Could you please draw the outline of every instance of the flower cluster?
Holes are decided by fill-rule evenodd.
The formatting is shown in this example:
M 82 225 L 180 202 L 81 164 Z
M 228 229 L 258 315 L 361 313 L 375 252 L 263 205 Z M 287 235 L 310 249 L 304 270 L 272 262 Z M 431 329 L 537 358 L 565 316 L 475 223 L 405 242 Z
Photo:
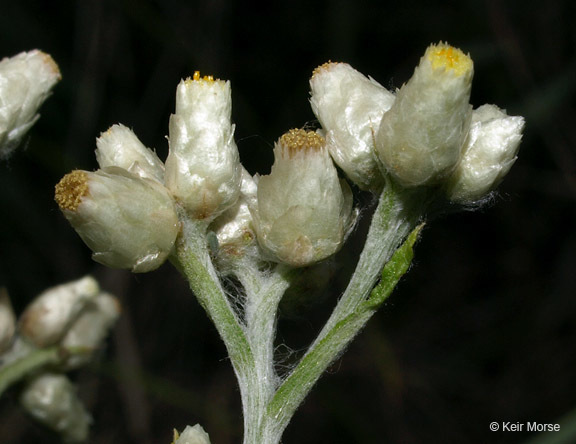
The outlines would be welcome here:
M 102 291 L 92 277 L 87 277 L 48 289 L 38 296 L 24 311 L 17 322 L 5 290 L 0 295 L 0 318 L 2 325 L 0 332 L 0 369 L 26 361 L 27 357 L 38 355 L 44 350 L 57 348 L 58 352 L 54 354 L 55 358 L 49 362 L 50 365 L 37 372 L 25 383 L 20 396 L 21 403 L 27 412 L 39 421 L 61 434 L 65 442 L 78 442 L 86 439 L 91 419 L 78 397 L 65 372 L 76 369 L 88 363 L 104 341 L 109 331 L 120 315 L 120 305 L 116 298 Z
M 291 130 L 279 138 L 274 148 L 274 164 L 269 175 L 252 177 L 241 165 L 231 122 L 231 83 L 197 73 L 179 84 L 176 93 L 176 108 L 169 125 L 169 153 L 165 164 L 126 127 L 117 124 L 98 138 L 96 156 L 101 169 L 95 172 L 75 171 L 64 177 L 56 187 L 56 202 L 93 253 L 94 260 L 109 266 L 147 272 L 160 266 L 173 251 L 183 218 L 204 223 L 213 237 L 218 258 L 232 258 L 255 252 L 259 258 L 300 268 L 325 259 L 339 250 L 355 220 L 351 191 L 347 183 L 338 177 L 336 163 L 360 189 L 379 193 L 389 179 L 404 187 L 436 187 L 451 201 L 463 204 L 479 203 L 498 185 L 515 160 L 524 124 L 523 117 L 511 117 L 494 105 L 486 105 L 474 110 L 469 103 L 473 69 L 472 59 L 457 48 L 441 43 L 427 49 L 411 79 L 394 93 L 343 63 L 327 63 L 317 68 L 310 79 L 312 108 L 322 127 L 319 131 Z
M 508 171 L 515 160 L 524 124 L 523 117 L 511 117 L 494 105 L 486 105 L 474 110 L 469 103 L 474 64 L 470 57 L 454 47 L 441 43 L 429 46 L 410 80 L 393 94 L 370 78 L 366 78 L 348 65 L 341 63 L 328 63 L 317 68 L 310 81 L 312 107 L 321 124 L 334 160 L 358 186 L 364 189 L 378 189 L 384 176 L 388 176 L 404 187 L 440 186 L 451 201 L 468 204 L 479 201 L 495 188 Z
M 13 57 L 0 59 L 0 158 L 8 156 L 18 145 L 26 133 L 33 125 L 39 117 L 37 113 L 38 109 L 49 95 L 52 88 L 61 78 L 59 68 L 49 55 L 38 50 L 23 52 Z
M 56 186 L 55 198 L 61 210 L 93 253 L 93 259 L 108 266 L 129 269 L 135 272 L 147 272 L 160 266 L 171 253 L 180 229 L 179 216 L 206 223 L 216 235 L 217 247 L 223 257 L 235 257 L 260 246 L 263 258 L 297 267 L 311 264 L 332 255 L 339 249 L 352 224 L 352 195 L 349 187 L 338 175 L 322 137 L 314 132 L 291 130 L 279 139 L 274 152 L 276 160 L 269 176 L 252 177 L 240 164 L 238 151 L 233 139 L 234 126 L 231 122 L 231 92 L 229 83 L 196 73 L 193 78 L 184 80 L 178 86 L 176 96 L 176 112 L 171 116 L 169 131 L 169 154 L 164 165 L 153 151 L 145 147 L 131 130 L 121 125 L 114 125 L 97 139 L 96 157 L 100 167 L 96 172 L 77 170 L 66 175 Z

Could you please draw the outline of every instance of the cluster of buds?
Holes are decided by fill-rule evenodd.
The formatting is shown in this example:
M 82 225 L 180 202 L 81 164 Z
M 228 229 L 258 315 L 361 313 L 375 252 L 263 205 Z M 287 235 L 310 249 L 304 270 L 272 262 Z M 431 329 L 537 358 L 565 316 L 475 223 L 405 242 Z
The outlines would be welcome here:
M 298 267 L 308 265 L 330 256 L 339 249 L 352 224 L 352 196 L 348 185 L 339 178 L 322 137 L 314 132 L 293 129 L 280 138 L 274 151 L 276 160 L 269 177 L 251 176 L 240 164 L 238 151 L 233 138 L 234 126 L 231 122 L 231 92 L 229 82 L 196 73 L 193 77 L 182 81 L 177 88 L 175 113 L 171 116 L 169 130 L 169 152 L 165 165 L 153 151 L 145 147 L 131 130 L 121 125 L 115 125 L 97 139 L 96 157 L 101 170 L 94 172 L 77 170 L 65 176 L 56 186 L 56 201 L 66 217 L 93 252 L 93 259 L 108 266 L 146 272 L 159 267 L 171 253 L 180 229 L 179 216 L 206 222 L 214 236 L 221 257 L 235 257 L 260 248 L 263 258 Z
M 237 149 L 233 139 L 234 127 L 231 123 L 231 93 L 229 83 L 196 73 L 194 77 L 182 81 L 178 86 L 176 98 L 176 112 L 171 116 L 169 132 L 170 151 L 165 165 L 153 151 L 142 144 L 132 130 L 121 125 L 114 125 L 97 139 L 96 157 L 100 167 L 96 172 L 77 170 L 65 176 L 56 186 L 55 198 L 62 211 L 84 241 L 92 249 L 94 260 L 110 267 L 130 269 L 134 272 L 147 272 L 158 268 L 170 255 L 180 229 L 178 214 L 180 207 L 189 217 L 210 222 L 237 202 L 242 184 L 242 170 Z
M 338 175 L 335 163 L 362 189 L 379 193 L 388 179 L 406 188 L 436 187 L 452 202 L 471 204 L 481 201 L 498 185 L 515 160 L 524 124 L 523 117 L 511 117 L 494 105 L 486 105 L 474 110 L 469 103 L 473 69 L 471 58 L 456 48 L 441 43 L 428 48 L 410 80 L 394 93 L 345 64 L 329 62 L 317 68 L 311 77 L 311 106 L 323 127 L 317 131 L 291 130 L 279 138 L 274 148 L 274 164 L 269 175 L 252 177 L 240 164 L 231 117 L 231 83 L 197 73 L 177 85 L 176 108 L 169 125 L 169 153 L 165 164 L 126 127 L 117 124 L 98 138 L 96 156 L 101 169 L 95 172 L 75 171 L 64 177 L 56 187 L 56 202 L 93 253 L 94 260 L 109 266 L 147 272 L 160 266 L 171 254 L 178 236 L 182 217 L 205 222 L 219 258 L 231 258 L 254 253 L 263 259 L 298 267 L 307 266 L 333 255 L 341 247 L 355 220 L 350 187 Z
M 442 43 L 429 46 L 410 80 L 393 94 L 370 78 L 366 78 L 348 65 L 341 63 L 328 63 L 316 69 L 310 81 L 312 107 L 321 124 L 334 160 L 361 189 L 378 190 L 384 177 L 388 176 L 401 185 L 408 188 L 425 186 L 442 188 L 448 199 L 457 203 L 468 204 L 480 201 L 497 186 L 515 161 L 524 123 L 523 117 L 511 117 L 494 105 L 486 105 L 474 110 L 469 103 L 474 64 L 470 57 L 457 48 Z
M 78 280 L 48 289 L 38 296 L 24 311 L 17 323 L 5 290 L 0 296 L 0 319 L 2 326 L 0 333 L 0 368 L 4 368 L 37 352 L 55 346 L 58 350 L 58 362 L 52 363 L 49 370 L 42 369 L 26 382 L 20 396 L 21 403 L 27 412 L 40 422 L 59 433 L 66 442 L 80 442 L 86 440 L 91 419 L 77 395 L 75 388 L 64 373 L 85 365 L 92 360 L 95 353 L 101 346 L 110 330 L 120 315 L 120 305 L 116 298 L 101 290 L 95 280 L 88 276 Z
M 36 112 L 49 95 L 52 88 L 61 78 L 59 68 L 50 56 L 38 50 L 24 52 L 12 57 L 0 60 L 0 158 L 8 156 L 18 145 L 24 136 L 40 116 Z

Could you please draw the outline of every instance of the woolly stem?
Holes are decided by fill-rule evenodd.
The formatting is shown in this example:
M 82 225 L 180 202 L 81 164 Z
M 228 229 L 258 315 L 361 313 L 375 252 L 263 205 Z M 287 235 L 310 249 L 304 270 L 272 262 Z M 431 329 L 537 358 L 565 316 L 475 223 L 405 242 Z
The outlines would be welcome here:
M 392 186 L 388 186 L 382 195 L 372 221 L 365 245 L 355 272 L 346 290 L 323 329 L 300 362 L 278 389 L 270 403 L 267 414 L 275 438 L 268 443 L 277 443 L 297 408 L 325 370 L 343 351 L 392 291 L 398 280 L 407 270 L 412 258 L 411 251 L 419 231 L 414 229 L 421 216 L 421 210 L 424 204 L 423 195 L 416 193 L 397 192 Z M 376 282 L 381 273 L 386 282 L 374 288 Z M 413 229 L 412 234 L 402 247 L 398 248 L 402 242 Z M 406 249 L 411 252 L 406 256 Z M 373 289 L 376 291 L 369 297 Z
M 213 322 L 226 347 L 239 384 L 244 412 L 256 404 L 259 394 L 250 389 L 258 386 L 257 373 L 255 369 L 255 359 L 244 328 L 226 296 L 210 257 L 206 240 L 206 224 L 186 217 L 181 218 L 183 226 L 182 232 L 177 241 L 175 256 L 173 261 L 187 279 L 192 291 Z M 245 429 L 250 429 L 245 416 Z
M 255 387 L 247 387 L 248 391 L 257 394 L 249 399 L 253 402 L 245 404 L 244 414 L 245 422 L 244 444 L 265 443 L 272 443 L 269 431 L 265 426 L 265 417 L 268 404 L 273 395 L 279 381 L 274 368 L 274 343 L 278 305 L 290 282 L 290 270 L 286 267 L 279 265 L 269 273 L 260 271 L 254 263 L 248 259 L 241 262 L 237 275 L 244 287 L 246 295 L 245 310 L 247 337 L 254 355 L 256 377 L 249 380 L 258 382 Z

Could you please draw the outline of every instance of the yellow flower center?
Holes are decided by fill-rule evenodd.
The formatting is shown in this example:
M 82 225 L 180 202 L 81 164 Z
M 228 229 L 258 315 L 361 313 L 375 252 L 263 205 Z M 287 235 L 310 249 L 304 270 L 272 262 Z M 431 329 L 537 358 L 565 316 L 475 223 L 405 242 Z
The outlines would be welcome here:
M 200 71 L 195 71 L 193 75 L 193 76 L 192 80 L 197 81 L 201 81 L 214 82 L 214 77 L 210 75 L 201 76 L 200 73 Z
M 303 129 L 291 129 L 280 137 L 279 142 L 288 152 L 291 155 L 303 150 L 319 150 L 323 148 L 325 144 L 325 139 L 313 131 L 307 131 Z
M 433 69 L 443 69 L 452 71 L 459 76 L 467 73 L 473 68 L 473 63 L 470 57 L 462 52 L 461 50 L 444 43 L 430 46 L 427 51 L 427 56 L 431 62 Z
M 333 62 L 329 60 L 329 61 L 317 67 L 313 70 L 312 77 L 313 77 L 331 69 L 335 66 L 341 64 L 340 62 Z
M 87 174 L 85 171 L 75 170 L 63 177 L 59 183 L 55 187 L 55 199 L 61 210 L 65 210 L 76 211 L 82 200 L 89 192 Z

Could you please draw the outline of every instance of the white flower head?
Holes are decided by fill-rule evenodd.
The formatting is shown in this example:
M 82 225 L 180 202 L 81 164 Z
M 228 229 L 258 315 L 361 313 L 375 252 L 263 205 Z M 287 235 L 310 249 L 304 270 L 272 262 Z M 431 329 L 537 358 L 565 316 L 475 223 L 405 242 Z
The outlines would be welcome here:
M 101 292 L 94 299 L 89 301 L 65 334 L 60 344 L 65 350 L 70 350 L 71 352 L 65 359 L 63 364 L 66 369 L 74 369 L 86 364 L 92 359 L 93 352 L 99 347 L 118 318 L 121 311 L 121 307 L 119 301 L 113 296 L 107 293 Z
M 174 201 L 168 191 L 155 180 L 144 179 L 120 168 L 112 167 L 92 172 L 77 170 L 65 176 L 56 186 L 55 199 L 66 217 L 86 244 L 92 249 L 94 260 L 110 267 L 130 269 L 134 272 L 146 272 L 156 269 L 166 260 L 172 249 L 179 230 L 179 224 Z
M 437 184 L 451 174 L 459 163 L 464 141 L 470 124 L 471 108 L 469 102 L 473 69 L 473 63 L 470 57 L 458 49 L 441 43 L 429 47 L 422 58 L 411 79 L 401 87 L 391 108 L 383 117 L 376 138 L 378 154 L 386 171 L 402 185 L 408 187 Z
M 31 380 L 21 393 L 20 401 L 25 410 L 38 421 L 61 435 L 64 442 L 75 443 L 87 440 L 91 418 L 77 395 L 75 388 L 65 375 L 53 373 L 42 373 Z
M 177 199 L 192 216 L 198 219 L 212 219 L 234 204 L 240 191 L 241 173 L 238 150 L 233 138 L 234 126 L 231 122 L 231 93 L 230 82 L 216 79 L 209 76 L 201 77 L 197 71 L 193 78 L 181 81 L 177 88 L 175 113 L 171 116 L 169 130 L 169 153 L 166 163 L 166 185 Z
M 360 188 L 376 190 L 382 186 L 384 180 L 376 159 L 374 143 L 374 135 L 378 128 L 383 115 L 393 104 L 395 96 L 373 79 L 366 77 L 346 63 L 337 63 L 329 62 L 316 68 L 310 80 L 312 109 L 322 126 L 328 149 L 334 160 Z
M 47 289 L 36 298 L 25 310 L 19 320 L 19 333 L 30 342 L 39 347 L 45 347 L 58 343 L 74 320 L 90 301 L 96 298 L 99 292 L 99 287 L 94 278 L 87 276 L 78 280 L 63 284 Z
M 326 258 L 339 250 L 351 225 L 352 196 L 348 185 L 339 179 L 322 137 L 312 131 L 298 130 L 290 130 L 279 139 L 274 148 L 275 159 L 270 175 L 261 177 L 258 182 L 257 205 L 254 212 L 254 219 L 259 243 L 267 254 L 274 260 L 298 267 L 308 265 Z
M 210 228 L 217 236 L 219 252 L 224 254 L 233 256 L 242 254 L 243 250 L 254 242 L 256 237 L 253 226 L 253 218 L 250 209 L 256 205 L 257 197 L 257 184 L 253 177 L 242 166 L 242 181 L 240 194 L 238 199 L 234 205 L 222 214 L 211 224 Z
M 96 142 L 97 146 L 95 153 L 100 168 L 112 167 L 113 166 L 122 168 L 143 178 L 154 179 L 162 183 L 164 179 L 164 165 L 155 152 L 144 146 L 132 130 L 120 124 L 116 124 L 100 135 Z
M 0 356 L 12 343 L 13 337 L 14 337 L 16 321 L 8 293 L 4 287 L 0 287 Z
M 194 425 L 196 426 L 187 426 L 180 435 L 175 429 L 173 444 L 210 444 L 209 436 L 199 424 Z
M 39 108 L 49 95 L 52 88 L 61 78 L 59 68 L 49 55 L 38 50 L 24 52 L 10 58 L 5 58 L 0 61 L 0 158 L 7 156 L 16 148 L 26 133 L 33 125 L 39 117 L 37 113 Z
M 461 161 L 447 183 L 447 194 L 450 200 L 460 203 L 471 203 L 479 201 L 497 186 L 508 172 L 516 159 L 524 125 L 524 118 L 519 116 L 509 116 L 495 105 L 483 105 L 472 112 L 472 122 Z

